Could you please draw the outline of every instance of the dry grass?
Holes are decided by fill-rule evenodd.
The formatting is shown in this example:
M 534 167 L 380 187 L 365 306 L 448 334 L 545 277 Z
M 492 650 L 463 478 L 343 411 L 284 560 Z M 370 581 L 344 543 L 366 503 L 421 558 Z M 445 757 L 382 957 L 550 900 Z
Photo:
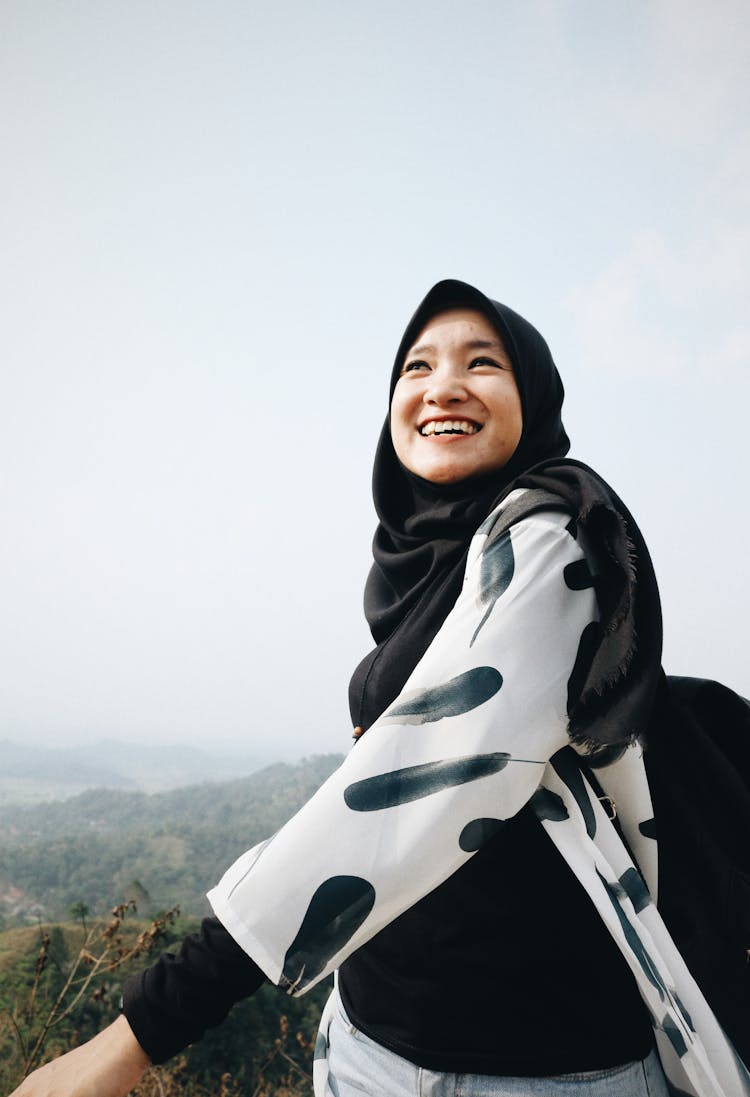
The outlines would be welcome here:
M 26 955 L 32 954 L 36 938 L 36 954 L 28 990 L 11 1008 L 0 1014 L 0 1035 L 5 1045 L 14 1044 L 18 1083 L 43 1062 L 53 1033 L 65 1025 L 79 1005 L 87 1001 L 99 1002 L 106 992 L 106 979 L 136 959 L 150 953 L 179 914 L 176 907 L 141 929 L 124 925 L 126 918 L 135 912 L 135 901 L 129 900 L 113 908 L 110 919 L 95 921 L 87 925 L 83 910 L 80 925 L 58 927 L 64 955 L 57 958 L 51 948 L 51 934 L 42 928 L 13 930 L 4 941 L 5 946 L 16 946 Z M 10 950 L 6 947 L 3 954 L 3 964 L 6 969 L 10 966 Z M 56 1041 L 55 1051 L 60 1052 L 60 1041 Z M 15 1039 L 8 1041 L 8 1033 Z
M 136 903 L 131 901 L 115 906 L 110 918 L 87 924 L 83 910 L 80 923 L 68 923 L 48 931 L 30 926 L 7 932 L 0 937 L 0 972 L 18 976 L 19 957 L 23 957 L 24 978 L 11 1009 L 0 1011 L 0 1086 L 11 1092 L 34 1068 L 87 1038 L 79 1031 L 80 1011 L 94 1005 L 103 1008 L 101 1023 L 107 1023 L 113 1002 L 106 1002 L 114 975 L 149 954 L 159 944 L 176 917 L 177 908 L 145 925 L 132 921 Z M 237 1078 L 227 1071 L 214 1084 L 197 1078 L 189 1069 L 187 1053 L 176 1057 L 167 1064 L 151 1068 L 133 1092 L 133 1097 L 312 1097 L 313 1038 L 292 1029 L 284 1015 L 270 1051 L 252 1070 Z M 59 952 L 56 956 L 51 935 L 56 936 Z

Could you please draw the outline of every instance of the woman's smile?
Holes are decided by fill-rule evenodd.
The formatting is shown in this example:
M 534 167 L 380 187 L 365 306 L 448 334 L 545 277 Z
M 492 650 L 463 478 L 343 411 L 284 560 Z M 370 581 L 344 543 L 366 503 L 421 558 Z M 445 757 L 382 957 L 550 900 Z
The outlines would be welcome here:
M 521 401 L 509 357 L 497 331 L 481 311 L 461 308 L 439 313 L 427 323 L 406 355 L 391 403 L 391 431 L 394 448 L 401 463 L 416 475 L 436 483 L 452 483 L 504 467 L 516 449 L 522 433 Z
M 481 430 L 481 425 L 467 419 L 439 418 L 431 418 L 419 425 L 418 430 L 423 437 L 435 436 L 437 438 L 451 438 L 474 434 Z

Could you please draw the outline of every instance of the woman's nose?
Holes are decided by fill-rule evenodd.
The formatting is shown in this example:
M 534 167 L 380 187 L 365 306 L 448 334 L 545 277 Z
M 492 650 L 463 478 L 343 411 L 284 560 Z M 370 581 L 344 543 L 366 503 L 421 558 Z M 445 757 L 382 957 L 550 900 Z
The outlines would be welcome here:
M 463 378 L 451 371 L 442 371 L 438 369 L 431 374 L 424 395 L 424 403 L 443 405 L 465 401 L 468 395 Z

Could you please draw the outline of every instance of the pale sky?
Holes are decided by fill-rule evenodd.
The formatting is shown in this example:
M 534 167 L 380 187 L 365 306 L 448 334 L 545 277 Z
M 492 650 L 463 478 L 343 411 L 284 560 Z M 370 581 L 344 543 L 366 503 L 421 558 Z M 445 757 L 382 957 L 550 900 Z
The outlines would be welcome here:
M 666 670 L 715 677 L 750 695 L 747 484 L 750 480 L 750 187 L 750 8 L 744 0 L 589 0 L 306 2 L 0 0 L 0 517 L 0 738 L 63 745 L 110 738 L 298 755 L 347 748 L 350 730 L 345 691 L 351 669 L 370 645 L 360 606 L 374 522 L 370 493 L 371 456 L 385 409 L 389 369 L 404 325 L 426 290 L 441 277 L 461 277 L 524 314 L 546 335 L 567 387 L 566 420 L 575 455 L 598 468 L 633 510 L 651 547 L 664 601 Z

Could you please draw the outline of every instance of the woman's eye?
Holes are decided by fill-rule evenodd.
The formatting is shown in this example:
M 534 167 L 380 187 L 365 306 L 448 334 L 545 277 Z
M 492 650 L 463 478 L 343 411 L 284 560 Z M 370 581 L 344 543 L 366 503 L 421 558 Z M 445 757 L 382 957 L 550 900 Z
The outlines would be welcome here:
M 422 370 L 429 370 L 429 366 L 428 363 L 422 360 L 416 360 L 405 363 L 401 371 L 402 376 L 407 373 Z
M 506 368 L 499 362 L 487 357 L 479 357 L 472 360 L 470 364 L 470 368 L 476 366 L 489 366 L 501 369 Z

